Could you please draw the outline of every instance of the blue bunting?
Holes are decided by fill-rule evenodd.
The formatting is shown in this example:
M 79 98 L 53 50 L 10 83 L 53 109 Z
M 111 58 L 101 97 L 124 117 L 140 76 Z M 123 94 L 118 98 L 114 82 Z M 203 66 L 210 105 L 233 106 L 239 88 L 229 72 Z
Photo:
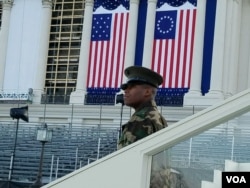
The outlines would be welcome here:
M 94 3 L 94 10 L 95 10 L 101 6 L 105 9 L 109 10 L 113 10 L 117 8 L 117 7 L 121 5 L 127 9 L 128 11 L 129 9 L 129 0 L 95 0 Z
M 173 7 L 177 7 L 181 6 L 187 2 L 191 3 L 192 5 L 197 6 L 197 0 L 158 0 L 157 4 L 157 8 L 160 8 L 163 4 L 167 3 L 168 5 Z

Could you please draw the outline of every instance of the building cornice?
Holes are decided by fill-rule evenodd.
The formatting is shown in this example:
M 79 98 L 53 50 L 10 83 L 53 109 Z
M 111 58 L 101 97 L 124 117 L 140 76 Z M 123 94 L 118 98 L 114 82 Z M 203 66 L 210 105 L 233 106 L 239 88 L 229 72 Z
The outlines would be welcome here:
M 88 6 L 92 6 L 92 8 L 94 4 L 94 0 L 85 0 L 85 5 Z
M 2 0 L 3 4 L 3 6 L 8 6 L 12 7 L 14 0 Z
M 42 4 L 45 5 L 51 6 L 52 7 L 54 0 L 42 0 Z

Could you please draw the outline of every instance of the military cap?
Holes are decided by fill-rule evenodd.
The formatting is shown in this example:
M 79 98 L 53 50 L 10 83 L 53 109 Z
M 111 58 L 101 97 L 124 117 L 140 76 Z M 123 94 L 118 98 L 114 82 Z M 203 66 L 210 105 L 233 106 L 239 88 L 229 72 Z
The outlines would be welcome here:
M 159 74 L 150 69 L 144 67 L 136 66 L 131 66 L 127 68 L 126 68 L 124 72 L 124 73 L 128 79 L 127 82 L 121 85 L 121 89 L 125 90 L 128 86 L 130 83 L 139 84 L 147 84 L 152 86 L 156 88 L 158 88 L 158 86 L 162 84 L 163 80 L 162 76 Z

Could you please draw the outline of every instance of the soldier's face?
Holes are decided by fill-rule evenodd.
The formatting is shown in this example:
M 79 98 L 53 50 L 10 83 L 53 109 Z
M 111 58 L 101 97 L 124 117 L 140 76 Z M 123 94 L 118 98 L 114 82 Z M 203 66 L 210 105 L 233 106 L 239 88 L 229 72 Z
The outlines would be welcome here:
M 127 88 L 124 91 L 124 101 L 125 105 L 132 107 L 136 109 L 143 103 L 147 100 L 148 100 L 149 95 L 149 91 L 147 86 L 143 85 L 133 84 L 129 84 Z

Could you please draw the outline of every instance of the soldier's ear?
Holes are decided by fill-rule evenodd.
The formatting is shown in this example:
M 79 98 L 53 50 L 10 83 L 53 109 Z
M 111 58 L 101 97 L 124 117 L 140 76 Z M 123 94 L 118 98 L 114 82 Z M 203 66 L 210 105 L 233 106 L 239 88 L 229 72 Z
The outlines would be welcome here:
M 151 96 L 152 94 L 152 89 L 150 87 L 146 87 L 145 90 L 145 96 Z

